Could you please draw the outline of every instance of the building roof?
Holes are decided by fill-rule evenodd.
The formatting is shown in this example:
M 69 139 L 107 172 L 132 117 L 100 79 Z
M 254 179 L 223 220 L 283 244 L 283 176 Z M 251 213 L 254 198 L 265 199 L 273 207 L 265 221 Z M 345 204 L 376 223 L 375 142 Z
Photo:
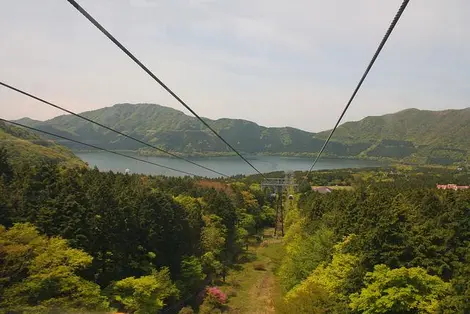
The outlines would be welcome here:
M 438 185 L 440 184 L 436 185 L 437 189 L 450 189 L 457 190 L 470 189 L 470 186 L 458 186 L 455 184 Z
M 330 188 L 326 187 L 312 187 L 312 190 L 320 193 L 323 194 L 331 193 L 333 191 Z

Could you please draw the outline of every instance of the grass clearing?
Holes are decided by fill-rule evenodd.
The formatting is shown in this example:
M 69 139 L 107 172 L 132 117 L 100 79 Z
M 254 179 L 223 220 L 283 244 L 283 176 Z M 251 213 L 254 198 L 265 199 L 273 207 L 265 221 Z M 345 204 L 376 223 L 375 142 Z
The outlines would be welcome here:
M 267 229 L 264 236 L 265 240 L 260 245 L 253 245 L 249 247 L 247 262 L 237 265 L 235 269 L 228 274 L 226 283 L 220 287 L 228 294 L 229 298 L 228 304 L 229 308 L 228 313 L 237 314 L 247 313 L 254 314 L 275 314 L 275 302 L 280 296 L 279 284 L 274 274 L 279 265 L 283 254 L 282 239 L 277 239 L 272 237 L 273 229 Z

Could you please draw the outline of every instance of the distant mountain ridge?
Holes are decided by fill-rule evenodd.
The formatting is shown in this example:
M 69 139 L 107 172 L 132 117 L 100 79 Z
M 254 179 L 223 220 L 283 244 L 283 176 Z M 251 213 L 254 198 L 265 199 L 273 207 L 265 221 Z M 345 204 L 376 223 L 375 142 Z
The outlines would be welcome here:
M 413 108 L 381 116 L 370 116 L 356 122 L 347 122 L 338 127 L 334 135 L 336 141 L 349 144 L 370 142 L 371 146 L 360 155 L 364 156 L 390 157 L 409 160 L 409 161 L 445 164 L 468 160 L 470 156 L 470 108 L 460 109 L 451 109 L 440 111 L 421 110 Z M 327 138 L 329 131 L 316 134 L 320 138 Z
M 459 110 L 431 111 L 410 109 L 378 117 L 368 117 L 356 122 L 346 122 L 338 128 L 326 151 L 327 155 L 337 157 L 388 158 L 427 163 L 452 163 L 462 161 L 469 157 L 470 141 L 470 108 Z M 206 154 L 226 154 L 232 152 L 197 119 L 175 109 L 153 104 L 118 104 L 113 106 L 81 113 L 85 116 L 127 134 L 165 149 L 189 155 Z M 225 118 L 214 120 L 204 118 L 216 131 L 242 153 L 252 153 L 302 155 L 311 155 L 319 151 L 329 131 L 313 133 L 290 127 L 265 127 L 246 120 Z M 18 120 L 18 122 L 109 149 L 122 150 L 134 150 L 145 149 L 143 145 L 71 115 L 63 115 L 43 122 L 25 118 Z M 60 142 L 74 149 L 82 149 L 74 143 Z
M 370 116 L 356 122 L 347 122 L 338 127 L 334 136 L 336 140 L 353 143 L 359 141 L 372 140 L 376 140 L 378 134 L 382 138 L 393 140 L 419 141 L 421 145 L 427 145 L 444 142 L 449 142 L 462 148 L 466 148 L 470 147 L 470 108 L 457 110 L 453 109 L 438 111 L 421 110 L 412 108 L 381 116 Z M 329 131 L 318 133 L 320 137 L 326 137 Z M 455 137 L 459 137 L 459 141 L 454 141 Z

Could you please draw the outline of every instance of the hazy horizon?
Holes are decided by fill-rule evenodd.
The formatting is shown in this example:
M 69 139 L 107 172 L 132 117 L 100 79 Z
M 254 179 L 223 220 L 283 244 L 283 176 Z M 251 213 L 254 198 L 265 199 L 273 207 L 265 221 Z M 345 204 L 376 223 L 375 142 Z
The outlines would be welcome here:
M 250 120 L 264 126 L 288 126 L 312 132 L 331 129 L 372 56 L 402 1 L 317 1 L 299 0 L 293 3 L 277 0 L 243 0 L 232 2 L 213 0 L 83 0 L 77 1 L 199 114 L 210 119 L 227 118 Z M 152 80 L 81 15 L 66 0 L 23 1 L 0 1 L 0 33 L 3 45 L 0 51 L 0 80 L 76 112 L 88 111 L 111 106 L 117 103 L 155 103 L 189 113 Z M 469 107 L 470 91 L 468 83 L 470 76 L 470 22 L 465 13 L 470 11 L 470 1 L 456 0 L 451 2 L 415 0 L 410 3 L 342 122 L 356 121 L 365 117 L 387 114 L 410 108 L 426 110 L 462 109 Z M 63 113 L 0 86 L 0 117 L 7 119 L 18 119 L 26 116 L 37 120 L 46 120 Z

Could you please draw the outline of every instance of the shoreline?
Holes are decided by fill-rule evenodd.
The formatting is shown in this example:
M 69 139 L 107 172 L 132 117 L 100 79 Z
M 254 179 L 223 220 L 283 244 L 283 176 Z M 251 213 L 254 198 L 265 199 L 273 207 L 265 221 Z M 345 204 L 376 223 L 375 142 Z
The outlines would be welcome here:
M 277 157 L 313 158 L 315 158 L 318 153 L 297 153 L 285 152 L 275 153 L 257 152 L 255 153 L 241 152 L 244 156 Z M 324 154 L 321 156 L 325 159 L 346 160 L 355 160 L 374 161 L 390 163 L 391 162 L 401 162 L 400 160 L 385 158 L 368 157 L 354 156 L 335 156 Z M 171 152 L 178 156 L 185 158 L 201 158 L 232 157 L 236 157 L 237 154 L 229 152 L 192 153 L 187 154 L 176 152 Z M 111 150 L 117 152 L 134 154 L 143 157 L 164 157 L 172 159 L 176 159 L 177 158 L 164 153 L 149 153 L 136 150 Z M 97 150 L 71 150 L 75 154 L 98 153 L 103 151 Z
M 362 155 L 350 156 L 343 156 L 331 155 L 324 153 L 321 159 L 340 160 L 365 161 L 372 161 L 388 165 L 421 166 L 433 166 L 451 168 L 458 167 L 458 164 L 464 164 L 462 162 L 451 164 L 428 163 L 418 159 L 399 159 L 388 157 L 375 157 Z M 248 158 L 253 157 L 268 157 L 305 158 L 313 159 L 317 157 L 318 152 L 314 153 L 304 152 L 280 152 L 276 153 L 262 152 L 251 153 L 243 152 L 239 152 Z M 218 152 L 196 153 L 185 153 L 170 151 L 172 153 L 183 158 L 194 159 L 228 157 L 236 157 L 237 155 L 232 152 Z M 161 152 L 151 152 L 143 150 L 111 150 L 116 152 L 134 154 L 140 157 L 163 157 L 171 159 L 177 159 L 177 158 Z M 75 154 L 97 153 L 101 150 L 71 150 Z

